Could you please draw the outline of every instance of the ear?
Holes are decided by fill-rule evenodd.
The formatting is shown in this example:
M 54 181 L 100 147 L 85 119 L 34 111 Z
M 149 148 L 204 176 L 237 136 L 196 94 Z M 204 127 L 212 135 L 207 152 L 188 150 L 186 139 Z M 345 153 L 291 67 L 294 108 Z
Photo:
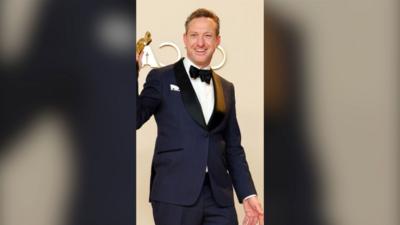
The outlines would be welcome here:
M 185 45 L 186 47 L 187 41 L 187 33 L 186 32 L 184 33 L 183 34 L 182 38 Z
M 216 38 L 217 47 L 219 45 L 220 45 L 221 40 L 221 36 L 219 34 Z

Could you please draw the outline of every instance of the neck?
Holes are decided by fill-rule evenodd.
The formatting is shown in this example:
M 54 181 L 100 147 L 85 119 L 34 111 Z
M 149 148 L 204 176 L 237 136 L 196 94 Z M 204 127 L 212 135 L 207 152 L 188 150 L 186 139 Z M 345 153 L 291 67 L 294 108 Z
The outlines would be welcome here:
M 188 57 L 185 58 L 191 63 L 189 64 L 191 64 L 200 69 L 210 69 L 210 64 L 205 65 L 201 65 L 203 66 L 197 64 L 192 61 L 194 60 L 192 60 Z

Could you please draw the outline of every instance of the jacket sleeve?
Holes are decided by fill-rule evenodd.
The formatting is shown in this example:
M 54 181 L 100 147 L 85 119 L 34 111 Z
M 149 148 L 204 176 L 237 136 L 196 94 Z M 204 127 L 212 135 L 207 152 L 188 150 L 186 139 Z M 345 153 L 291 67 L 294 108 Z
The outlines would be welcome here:
M 249 169 L 244 150 L 241 144 L 241 135 L 239 126 L 237 120 L 236 116 L 235 97 L 234 88 L 232 84 L 231 93 L 231 97 L 233 100 L 228 117 L 228 124 L 224 134 L 226 143 L 226 154 L 229 174 L 230 174 L 239 202 L 242 203 L 244 198 L 253 194 L 257 194 L 255 188 Z
M 157 110 L 162 101 L 162 87 L 161 83 L 160 74 L 155 70 L 151 70 L 147 76 L 143 89 L 139 96 L 138 87 L 136 87 L 137 91 L 136 106 L 136 129 L 139 129 Z M 136 82 L 136 86 L 138 85 Z

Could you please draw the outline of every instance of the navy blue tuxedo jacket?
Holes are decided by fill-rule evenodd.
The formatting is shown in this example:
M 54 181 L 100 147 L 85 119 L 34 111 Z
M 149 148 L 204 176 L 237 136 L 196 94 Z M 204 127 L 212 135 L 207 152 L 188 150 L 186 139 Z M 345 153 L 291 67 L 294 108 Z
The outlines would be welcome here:
M 256 192 L 241 143 L 241 136 L 236 116 L 234 90 L 233 84 L 213 72 L 212 78 L 214 86 L 215 100 L 214 111 L 208 124 L 206 124 L 199 101 L 188 77 L 181 58 L 177 63 L 150 71 L 146 79 L 143 90 L 137 99 L 137 130 L 154 114 L 158 129 L 152 164 L 150 187 L 150 200 L 182 205 L 190 205 L 195 203 L 202 189 L 207 165 L 213 194 L 218 204 L 222 206 L 230 206 L 234 205 L 232 185 L 234 187 L 240 203 L 247 195 L 256 194 Z

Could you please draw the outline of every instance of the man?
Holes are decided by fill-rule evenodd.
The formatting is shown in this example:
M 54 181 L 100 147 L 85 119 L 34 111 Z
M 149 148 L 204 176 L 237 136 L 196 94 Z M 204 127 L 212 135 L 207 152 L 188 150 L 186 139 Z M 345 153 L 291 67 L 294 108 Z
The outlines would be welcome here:
M 234 89 L 232 84 L 218 75 L 209 67 L 214 51 L 220 43 L 219 28 L 219 18 L 211 11 L 204 9 L 197 9 L 186 20 L 183 40 L 187 50 L 187 57 L 172 65 L 152 70 L 148 75 L 142 91 L 137 100 L 137 130 L 154 114 L 158 129 L 155 151 L 153 158 L 150 191 L 150 200 L 152 204 L 155 223 L 159 225 L 229 225 L 238 224 L 234 206 L 232 185 L 235 188 L 239 202 L 243 203 L 246 216 L 242 224 L 263 224 L 263 211 L 257 198 L 255 188 L 249 170 L 241 142 L 240 132 L 236 117 Z

